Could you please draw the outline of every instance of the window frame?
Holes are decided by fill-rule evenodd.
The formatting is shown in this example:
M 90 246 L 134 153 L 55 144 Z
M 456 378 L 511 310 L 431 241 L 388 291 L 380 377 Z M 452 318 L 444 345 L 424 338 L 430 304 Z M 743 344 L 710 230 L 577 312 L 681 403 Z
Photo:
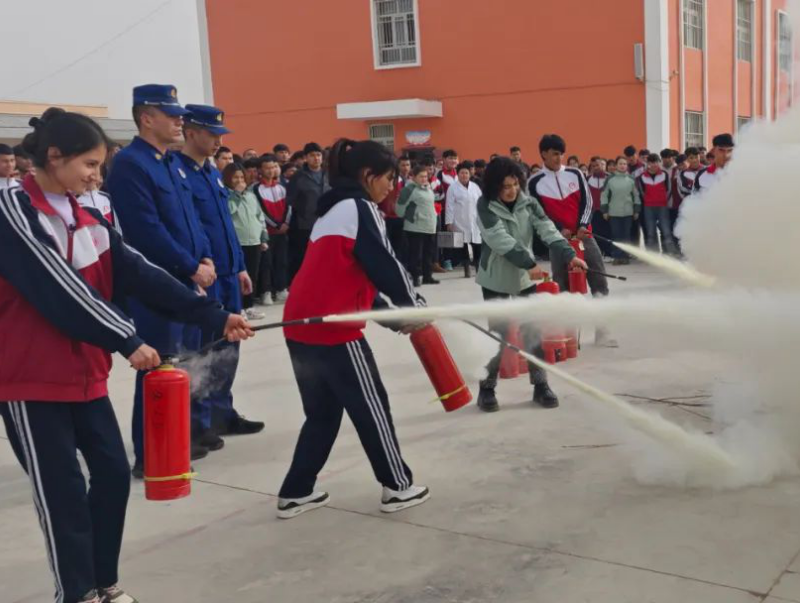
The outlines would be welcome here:
M 368 125 L 368 139 L 372 141 L 378 142 L 394 152 L 396 141 L 396 129 L 394 123 L 380 122 L 382 123 L 373 123 Z M 392 136 L 391 141 L 391 145 L 386 144 L 388 140 L 388 137 L 377 137 L 373 136 L 373 128 L 379 128 L 384 127 L 391 128 Z
M 788 14 L 780 9 L 777 13 L 776 28 L 776 50 L 777 58 L 776 63 L 779 73 L 792 74 L 794 65 L 794 54 L 793 43 L 794 33 L 792 30 L 792 24 Z M 785 23 L 788 34 L 788 54 L 784 48 L 783 26 Z M 784 69 L 784 63 L 785 57 L 788 57 L 788 66 Z
M 705 0 L 682 0 L 683 4 L 683 44 L 684 48 L 691 48 L 695 50 L 705 51 L 706 19 L 706 13 Z M 695 11 L 693 9 L 697 10 L 698 25 L 690 21 L 690 15 L 693 15 Z
M 416 50 L 416 58 L 415 62 L 386 64 L 381 64 L 381 50 L 379 42 L 378 25 L 378 12 L 376 8 L 377 3 L 385 0 L 368 0 L 370 5 L 371 26 L 371 30 L 373 50 L 373 64 L 375 70 L 383 70 L 409 68 L 419 67 L 422 65 L 420 31 L 420 23 L 419 0 L 411 0 L 414 19 L 414 46 Z
M 754 24 L 753 20 L 754 12 L 754 3 L 750 0 L 737 0 L 737 17 L 736 38 L 737 60 L 745 62 L 753 63 L 753 50 Z M 747 32 L 747 41 L 743 40 L 742 34 L 743 30 Z M 742 52 L 744 47 L 747 50 L 746 55 Z M 746 7 L 746 14 L 741 8 Z
M 683 123 L 685 146 L 687 147 L 693 147 L 706 146 L 706 116 L 704 112 L 698 111 L 685 110 L 684 113 L 684 118 Z M 690 117 L 699 116 L 701 132 L 690 132 L 689 127 L 689 116 Z

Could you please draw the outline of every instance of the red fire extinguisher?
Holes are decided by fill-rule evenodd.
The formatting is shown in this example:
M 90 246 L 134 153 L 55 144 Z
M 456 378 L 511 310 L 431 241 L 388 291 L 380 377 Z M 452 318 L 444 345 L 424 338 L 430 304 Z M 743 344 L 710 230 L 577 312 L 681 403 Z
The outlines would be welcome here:
M 468 404 L 472 399 L 472 395 L 451 354 L 439 330 L 433 325 L 429 324 L 421 329 L 415 331 L 410 335 L 411 342 L 446 412 L 452 412 Z
M 499 377 L 502 379 L 512 379 L 517 378 L 520 374 L 520 368 L 519 355 L 509 347 L 504 347 L 501 354 L 501 358 L 499 370 Z M 506 340 L 510 344 L 521 348 L 519 337 L 519 330 L 517 324 L 510 323 L 508 327 L 508 331 L 506 335 Z
M 187 372 L 166 364 L 145 375 L 143 384 L 144 398 L 144 477 L 146 499 L 159 501 L 176 499 L 188 496 L 191 492 L 190 439 L 190 380 Z
M 563 333 L 559 330 L 550 328 L 542 332 L 542 346 L 544 353 L 546 362 L 552 364 L 566 360 L 567 356 L 566 341 Z M 546 277 L 542 283 L 537 284 L 536 289 L 536 294 L 556 294 L 560 293 L 560 289 L 557 283 Z
M 582 240 L 577 238 L 572 238 L 568 241 L 573 248 L 576 254 L 579 259 L 584 260 L 585 258 L 585 248 Z

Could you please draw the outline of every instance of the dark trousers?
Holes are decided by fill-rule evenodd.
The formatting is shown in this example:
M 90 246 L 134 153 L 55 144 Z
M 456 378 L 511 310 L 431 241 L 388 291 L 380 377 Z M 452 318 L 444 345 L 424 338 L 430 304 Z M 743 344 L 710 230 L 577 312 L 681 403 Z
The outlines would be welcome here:
M 270 277 L 266 287 L 261 293 L 269 292 L 276 294 L 285 290 L 288 288 L 288 280 L 287 276 L 288 266 L 288 251 L 289 239 L 287 234 L 271 234 L 269 244 L 269 253 L 270 259 L 268 266 L 270 273 Z M 303 249 L 303 256 L 306 250 Z
M 260 267 L 262 256 L 262 251 L 260 245 L 254 245 L 252 246 L 242 246 L 246 270 L 253 284 L 253 289 L 257 294 L 258 290 Z M 243 308 L 248 309 L 253 307 L 254 299 L 254 294 L 243 296 L 242 301 Z
M 540 359 L 544 360 L 544 353 L 541 343 L 541 333 L 538 328 L 530 324 L 522 324 L 521 329 L 524 350 Z M 487 376 L 480 384 L 481 389 L 492 389 L 496 387 L 502 355 L 505 347 L 501 345 L 497 353 L 489 362 L 486 368 Z M 488 320 L 488 328 L 506 341 L 510 325 L 508 321 L 494 318 Z M 547 383 L 547 374 L 545 370 L 528 361 L 529 375 L 531 384 L 540 384 Z M 510 299 L 510 295 L 482 288 L 484 301 L 504 299 Z M 520 296 L 527 297 L 535 293 L 536 289 L 534 286 L 520 292 Z
M 630 243 L 630 239 L 632 227 L 632 216 L 616 217 L 611 216 L 609 220 L 612 234 L 612 239 L 616 242 Z M 613 252 L 615 259 L 628 259 L 628 254 L 616 247 L 613 247 Z
M 118 582 L 118 566 L 130 486 L 130 471 L 119 427 L 109 399 L 105 397 L 89 402 L 1 402 L 0 410 L 9 440 L 19 462 L 30 478 L 35 505 L 43 532 L 50 566 L 55 579 L 56 602 L 75 603 L 94 588 L 112 586 Z M 88 490 L 76 452 L 81 451 L 90 475 Z
M 603 212 L 599 210 L 595 210 L 593 215 L 592 224 L 592 231 L 605 239 L 611 239 L 611 232 L 610 223 L 603 216 Z M 613 255 L 613 245 L 609 242 L 605 240 L 599 240 L 597 241 L 603 256 L 609 256 Z
M 232 343 L 225 341 L 216 346 L 212 356 L 213 360 L 201 369 L 203 375 L 194 375 L 195 383 L 192 394 L 191 410 L 193 431 L 199 432 L 229 421 L 236 415 L 233 405 L 232 388 L 239 362 L 239 343 Z M 220 302 L 225 310 L 232 313 L 240 313 L 242 308 L 240 288 L 237 275 L 219 276 L 212 287 L 207 290 L 209 297 Z M 205 346 L 222 338 L 224 333 L 203 329 L 201 333 L 201 346 Z
M 388 238 L 396 256 L 402 261 L 405 256 L 405 251 L 404 222 L 404 218 L 386 218 L 385 221 Z
M 639 245 L 640 240 L 646 236 L 646 232 L 644 218 L 644 213 L 642 210 L 636 220 L 632 218 L 630 240 L 633 245 Z
M 259 272 L 257 282 L 254 282 L 255 295 L 260 297 L 271 292 L 273 279 L 272 264 L 272 250 L 271 248 L 260 253 Z
M 675 227 L 679 214 L 679 209 L 670 209 L 670 220 L 673 239 L 675 245 L 676 253 L 679 254 L 681 253 L 680 240 L 675 233 Z
M 469 248 L 471 245 L 472 249 L 472 258 L 471 262 L 474 267 L 478 267 L 481 255 L 482 247 L 482 243 L 465 243 L 462 249 L 458 250 L 459 254 L 458 261 L 462 264 L 466 264 L 470 263 Z
M 311 232 L 310 230 L 299 230 L 290 230 L 288 234 L 288 281 L 290 285 L 302 265 L 305 255 Z
M 432 279 L 432 264 L 434 260 L 436 248 L 436 235 L 413 232 L 406 232 L 407 250 L 407 267 L 413 278 L 417 279 L 421 277 L 426 280 Z
M 605 267 L 600 249 L 595 238 L 588 237 L 583 240 L 584 250 L 584 260 L 591 271 L 587 273 L 587 279 L 589 287 L 593 296 L 605 296 L 609 294 L 607 279 L 601 273 L 605 272 Z M 552 262 L 553 280 L 558 284 L 561 291 L 569 291 L 569 270 L 567 264 L 563 262 Z
M 382 383 L 373 354 L 365 338 L 349 343 L 330 346 L 304 344 L 292 341 L 287 343 L 306 418 L 298 439 L 292 463 L 279 494 L 282 498 L 298 498 L 308 496 L 313 492 L 317 476 L 324 466 L 338 435 L 344 410 L 348 414 L 355 427 L 378 482 L 394 490 L 406 489 L 413 484 L 413 475 L 402 459 L 393 423 L 387 393 Z

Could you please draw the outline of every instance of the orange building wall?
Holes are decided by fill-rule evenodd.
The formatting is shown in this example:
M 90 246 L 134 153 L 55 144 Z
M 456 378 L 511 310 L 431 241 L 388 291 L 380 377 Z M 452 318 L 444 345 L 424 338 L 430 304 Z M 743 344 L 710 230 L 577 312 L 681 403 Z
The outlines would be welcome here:
M 733 0 L 706 0 L 708 7 L 707 21 L 708 59 L 708 101 L 707 134 L 709 139 L 718 133 L 733 132 L 734 128 L 733 105 L 733 63 L 735 56 L 735 26 L 733 16 Z
M 281 141 L 295 148 L 312 139 L 326 145 L 338 136 L 367 137 L 367 122 L 336 120 L 336 103 L 415 98 L 443 101 L 443 119 L 379 121 L 394 124 L 397 147 L 403 146 L 406 130 L 429 129 L 436 148 L 455 147 L 463 156 L 486 157 L 493 152 L 507 152 L 510 145 L 520 144 L 529 163 L 536 159 L 535 145 L 543 133 L 557 131 L 567 139 L 570 151 L 585 157 L 594 153 L 616 154 L 627 143 L 643 144 L 645 137 L 644 85 L 634 78 L 633 45 L 644 41 L 643 6 L 642 0 L 615 0 L 614 11 L 606 3 L 569 0 L 548 3 L 525 0 L 505 0 L 501 3 L 478 0 L 419 0 L 422 67 L 385 70 L 374 70 L 369 0 L 343 0 L 336 2 L 265 2 L 258 0 L 206 0 L 215 103 L 224 109 L 233 133 L 225 142 L 238 150 L 251 145 L 261 150 Z

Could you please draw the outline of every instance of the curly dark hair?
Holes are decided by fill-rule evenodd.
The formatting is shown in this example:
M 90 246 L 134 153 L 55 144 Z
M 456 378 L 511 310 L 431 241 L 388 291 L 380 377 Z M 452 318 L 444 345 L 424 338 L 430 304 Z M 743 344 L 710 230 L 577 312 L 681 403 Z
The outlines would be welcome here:
M 507 157 L 495 157 L 487 166 L 483 176 L 483 192 L 486 199 L 491 200 L 498 199 L 505 180 L 509 176 L 517 179 L 521 186 L 524 186 L 525 180 L 521 167 L 518 163 Z

